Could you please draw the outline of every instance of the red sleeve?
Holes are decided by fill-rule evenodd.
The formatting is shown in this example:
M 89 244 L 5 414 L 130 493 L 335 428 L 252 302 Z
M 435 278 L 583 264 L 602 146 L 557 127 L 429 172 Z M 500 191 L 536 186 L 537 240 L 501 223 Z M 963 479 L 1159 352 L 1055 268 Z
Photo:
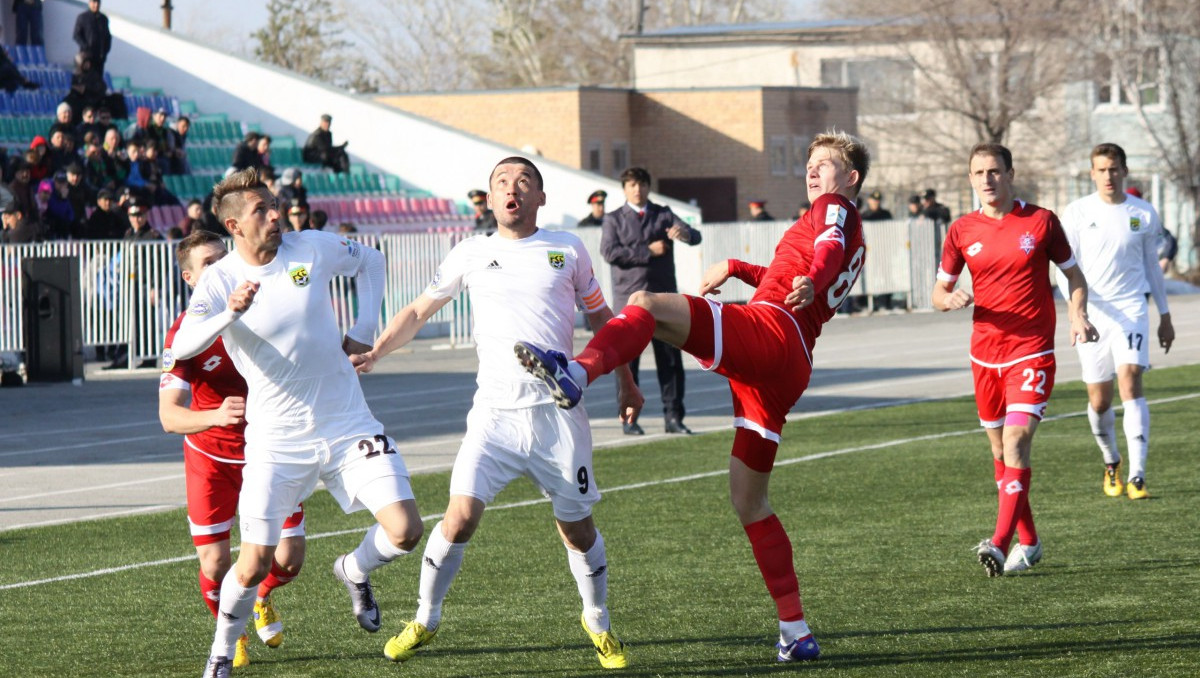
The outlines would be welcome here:
M 1059 219 L 1052 211 L 1049 215 L 1050 226 L 1048 254 L 1051 260 L 1057 264 L 1063 264 L 1071 259 L 1073 255 L 1069 242 Z
M 813 260 L 807 276 L 812 280 L 814 289 L 818 291 L 826 289 L 840 272 L 844 256 L 844 240 L 841 238 L 827 237 L 823 235 L 814 242 Z
M 843 263 L 845 247 L 845 235 L 843 229 L 853 207 L 849 200 L 837 194 L 825 194 L 815 200 L 810 211 L 817 219 L 811 223 L 814 229 L 813 256 L 807 275 L 813 281 L 814 289 L 819 291 L 827 288 L 839 273 Z
M 943 248 L 942 258 L 939 267 L 938 278 L 948 280 L 952 278 L 956 279 L 961 274 L 964 263 L 961 250 L 957 242 L 961 219 L 949 228 Z
M 730 276 L 736 278 L 749 285 L 757 288 L 767 271 L 766 267 L 745 262 L 735 259 L 728 259 L 727 262 Z

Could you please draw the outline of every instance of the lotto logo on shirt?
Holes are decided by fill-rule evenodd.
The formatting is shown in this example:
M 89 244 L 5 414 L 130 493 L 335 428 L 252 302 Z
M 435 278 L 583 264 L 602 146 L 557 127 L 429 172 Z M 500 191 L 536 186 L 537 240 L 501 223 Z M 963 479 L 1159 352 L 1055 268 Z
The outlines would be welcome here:
M 289 276 L 296 287 L 304 287 L 308 285 L 310 280 L 308 271 L 306 266 L 301 264 L 291 268 L 288 272 Z
M 966 253 L 969 256 L 974 256 L 978 254 L 983 248 L 982 242 L 975 242 L 967 248 Z
M 547 254 L 550 266 L 557 270 L 563 269 L 565 266 L 565 256 L 564 252 L 556 251 L 551 251 Z

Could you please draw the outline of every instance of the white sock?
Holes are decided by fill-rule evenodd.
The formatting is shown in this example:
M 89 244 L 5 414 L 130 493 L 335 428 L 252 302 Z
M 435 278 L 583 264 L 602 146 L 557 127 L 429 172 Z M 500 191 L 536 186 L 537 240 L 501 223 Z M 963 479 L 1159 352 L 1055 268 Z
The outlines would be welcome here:
M 1128 478 L 1144 477 L 1150 433 L 1150 418 L 1148 405 L 1144 397 L 1123 402 L 1123 426 L 1127 442 L 1129 462 Z
M 209 656 L 233 657 L 237 639 L 244 629 L 253 609 L 257 584 L 247 588 L 241 586 L 237 579 L 236 568 L 231 568 L 223 579 L 220 591 L 220 601 L 214 638 Z
M 438 627 L 442 614 L 442 604 L 460 568 L 467 543 L 452 543 L 445 538 L 442 531 L 442 522 L 438 522 L 427 539 L 423 555 L 419 589 L 418 607 L 415 620 L 431 631 Z
M 393 545 L 385 530 L 377 523 L 369 528 L 359 546 L 345 558 L 344 565 L 345 572 L 351 581 L 359 583 L 366 581 L 370 573 L 398 557 L 409 552 Z
M 780 635 L 780 643 L 785 646 L 795 640 L 811 634 L 811 632 L 805 620 L 802 619 L 797 621 L 779 621 Z
M 596 634 L 610 629 L 609 613 L 606 605 L 607 593 L 607 569 L 605 543 L 601 534 L 597 530 L 594 545 L 585 553 L 567 547 L 568 562 L 582 600 L 584 618 L 589 628 Z
M 586 370 L 581 364 L 574 360 L 569 360 L 567 366 L 567 370 L 568 374 L 575 382 L 578 386 L 585 387 L 588 385 L 588 376 Z
M 1111 407 L 1102 414 L 1097 413 L 1089 403 L 1087 414 L 1091 429 L 1098 445 L 1102 452 L 1105 464 L 1120 464 L 1121 458 L 1115 434 L 1115 412 Z

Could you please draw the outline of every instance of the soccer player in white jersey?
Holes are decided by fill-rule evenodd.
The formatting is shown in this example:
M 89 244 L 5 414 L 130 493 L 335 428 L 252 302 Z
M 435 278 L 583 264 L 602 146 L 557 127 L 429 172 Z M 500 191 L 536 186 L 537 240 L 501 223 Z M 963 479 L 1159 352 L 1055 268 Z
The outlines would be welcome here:
M 347 587 L 359 625 L 372 633 L 380 627 L 380 614 L 369 582 L 369 573 L 416 547 L 423 529 L 404 462 L 367 406 L 354 369 L 345 356 L 369 350 L 377 325 L 386 264 L 380 252 L 316 230 L 282 233 L 275 199 L 253 168 L 232 174 L 214 188 L 214 211 L 234 240 L 236 252 L 210 265 L 202 274 L 172 346 L 177 360 L 197 355 L 220 336 L 237 369 L 247 379 L 245 464 L 239 505 L 241 549 L 237 562 L 222 581 L 218 619 L 205 676 L 228 677 L 236 640 L 254 606 L 256 586 L 268 575 L 285 520 L 321 480 L 346 513 L 366 508 L 377 518 L 356 550 L 335 560 L 334 573 Z M 360 305 L 356 324 L 343 337 L 337 325 L 330 296 L 330 281 L 337 275 L 354 276 Z
M 594 525 L 590 509 L 600 499 L 592 467 L 592 444 L 588 416 L 579 408 L 568 411 L 557 407 L 547 387 L 511 358 L 515 340 L 532 337 L 558 350 L 571 351 L 576 305 L 582 308 L 593 331 L 613 318 L 593 274 L 591 259 L 578 237 L 571 233 L 538 229 L 536 214 L 545 201 L 541 174 L 531 161 L 517 156 L 500 160 L 491 173 L 487 200 L 499 227 L 493 235 L 477 235 L 459 243 L 448 255 L 425 292 L 393 317 L 371 351 L 350 358 L 362 374 L 370 371 L 379 359 L 410 341 L 429 318 L 466 288 L 470 296 L 479 361 L 478 388 L 452 474 L 449 503 L 442 520 L 432 530 L 424 550 L 416 618 L 386 644 L 384 654 L 395 662 L 410 659 L 418 649 L 433 640 L 441 622 L 443 601 L 459 570 L 467 543 L 477 528 L 487 504 L 514 478 L 528 476 L 550 497 L 554 515 L 583 604 L 582 623 L 605 669 L 627 666 L 625 647 L 612 631 L 607 606 L 607 566 L 604 540 Z M 623 421 L 635 421 L 644 402 L 627 365 L 616 374 Z
M 1168 352 L 1175 336 L 1168 305 L 1162 271 L 1157 262 L 1157 239 L 1162 227 L 1158 214 L 1150 203 L 1124 192 L 1124 182 L 1128 174 L 1125 151 L 1117 144 L 1103 143 L 1092 149 L 1090 174 L 1097 191 L 1073 202 L 1064 210 L 1062 222 L 1071 247 L 1089 283 L 1088 315 L 1100 334 L 1100 341 L 1077 345 L 1088 396 L 1088 420 L 1105 462 L 1103 490 L 1110 497 L 1146 498 L 1145 468 L 1150 430 L 1149 410 L 1144 396 L 1142 374 L 1149 366 L 1149 313 L 1146 291 L 1153 297 L 1160 318 L 1157 334 L 1159 345 Z M 1115 377 L 1124 409 L 1123 424 L 1128 454 L 1127 483 L 1123 485 L 1119 472 L 1121 460 L 1115 429 L 1115 414 L 1112 407 Z

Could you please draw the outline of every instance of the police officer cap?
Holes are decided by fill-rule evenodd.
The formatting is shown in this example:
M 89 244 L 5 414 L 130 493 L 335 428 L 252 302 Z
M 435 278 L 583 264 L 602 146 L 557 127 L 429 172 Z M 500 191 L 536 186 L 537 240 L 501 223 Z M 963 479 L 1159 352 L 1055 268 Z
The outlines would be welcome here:
M 482 198 L 486 197 L 486 192 L 482 190 L 478 189 L 473 189 L 467 193 L 469 198 L 473 200 L 477 198 Z
M 607 192 L 603 190 L 596 190 L 589 195 L 587 202 L 590 204 L 597 202 L 604 202 L 607 197 Z

